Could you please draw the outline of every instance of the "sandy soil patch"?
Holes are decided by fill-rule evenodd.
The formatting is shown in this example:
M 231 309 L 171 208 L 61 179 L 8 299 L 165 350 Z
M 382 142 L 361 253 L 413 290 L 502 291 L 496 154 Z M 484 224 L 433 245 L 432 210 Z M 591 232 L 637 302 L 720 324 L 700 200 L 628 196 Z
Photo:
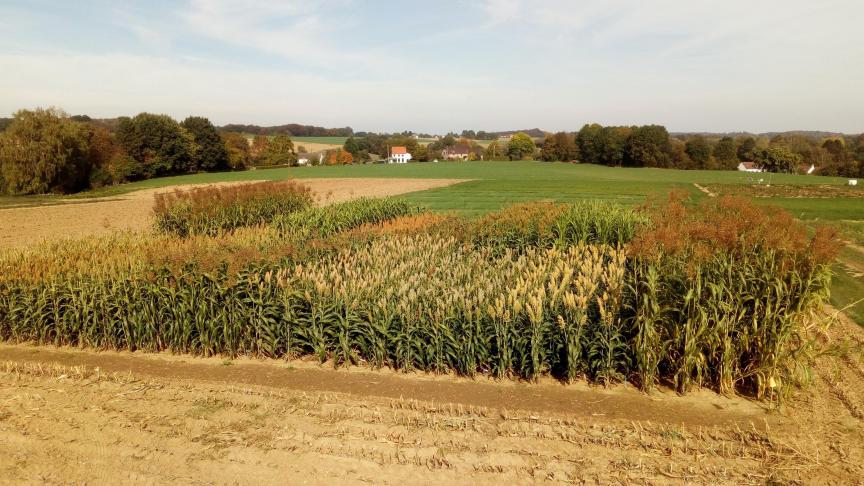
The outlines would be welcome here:
M 0 248 L 31 245 L 47 239 L 56 239 L 103 234 L 118 230 L 144 230 L 150 225 L 153 196 L 157 193 L 192 187 L 191 185 L 142 190 L 115 197 L 81 200 L 57 205 L 0 209 Z M 460 182 L 452 179 L 385 179 L 379 178 L 355 179 L 342 178 L 338 179 L 298 179 L 297 181 L 309 186 L 321 203 L 339 202 L 358 197 L 383 197 L 446 186 Z M 247 182 L 217 184 L 241 184 Z

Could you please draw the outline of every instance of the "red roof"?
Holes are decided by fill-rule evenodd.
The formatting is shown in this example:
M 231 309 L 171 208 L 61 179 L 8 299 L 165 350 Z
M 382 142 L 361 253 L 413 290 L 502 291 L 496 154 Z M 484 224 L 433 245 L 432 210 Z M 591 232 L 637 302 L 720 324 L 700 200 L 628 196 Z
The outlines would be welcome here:
M 391 155 L 400 154 L 406 154 L 407 152 L 407 148 L 403 146 L 395 146 L 391 148 Z

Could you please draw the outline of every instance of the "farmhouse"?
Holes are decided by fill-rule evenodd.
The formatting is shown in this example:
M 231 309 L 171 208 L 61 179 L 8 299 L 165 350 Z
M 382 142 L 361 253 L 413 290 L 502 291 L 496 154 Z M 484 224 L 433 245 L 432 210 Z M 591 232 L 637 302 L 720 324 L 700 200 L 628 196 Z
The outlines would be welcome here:
M 448 160 L 454 160 L 456 159 L 467 160 L 469 156 L 471 150 L 469 145 L 463 143 L 461 144 L 457 144 L 451 147 L 445 148 L 442 152 L 443 157 Z
M 389 164 L 390 163 L 406 163 L 412 159 L 412 155 L 408 152 L 406 147 L 402 146 L 395 146 L 390 148 L 390 154 L 387 160 Z
M 752 162 L 740 162 L 737 167 L 737 171 L 750 172 L 764 172 L 756 163 Z

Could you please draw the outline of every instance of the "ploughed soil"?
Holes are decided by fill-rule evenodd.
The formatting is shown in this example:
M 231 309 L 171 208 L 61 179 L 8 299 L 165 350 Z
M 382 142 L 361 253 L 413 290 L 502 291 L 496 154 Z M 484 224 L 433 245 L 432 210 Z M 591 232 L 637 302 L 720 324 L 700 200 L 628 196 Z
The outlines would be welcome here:
M 813 385 L 793 392 L 780 408 L 738 397 L 723 397 L 706 390 L 680 397 L 666 390 L 646 395 L 624 384 L 605 389 L 580 383 L 565 385 L 548 379 L 536 384 L 371 370 L 357 367 L 336 370 L 305 361 L 206 358 L 0 344 L 0 482 L 20 484 L 100 483 L 121 484 L 332 484 L 488 484 L 550 482 L 605 484 L 859 484 L 864 472 L 864 330 L 840 316 L 829 334 L 820 337 L 824 352 L 815 360 Z
M 54 239 L 103 234 L 116 230 L 146 230 L 151 223 L 153 196 L 157 193 L 189 188 L 194 186 L 185 185 L 154 189 L 145 189 L 114 197 L 68 200 L 67 204 L 0 209 L 0 248 L 31 245 L 46 239 Z M 344 178 L 322 179 L 303 179 L 297 181 L 310 187 L 320 203 L 339 202 L 359 197 L 383 197 L 446 186 L 463 181 L 451 179 L 401 179 L 371 178 L 362 179 Z M 249 183 L 248 182 L 220 183 L 214 185 Z

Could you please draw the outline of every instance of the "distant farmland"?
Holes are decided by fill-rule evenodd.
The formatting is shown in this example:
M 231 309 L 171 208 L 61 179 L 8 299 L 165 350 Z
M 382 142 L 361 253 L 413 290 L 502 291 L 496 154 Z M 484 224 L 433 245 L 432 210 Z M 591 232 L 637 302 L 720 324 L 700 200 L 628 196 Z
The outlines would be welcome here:
M 309 137 L 291 137 L 295 144 L 321 144 L 339 146 L 343 146 L 348 137 L 330 137 L 326 136 L 318 137 L 311 136 Z

